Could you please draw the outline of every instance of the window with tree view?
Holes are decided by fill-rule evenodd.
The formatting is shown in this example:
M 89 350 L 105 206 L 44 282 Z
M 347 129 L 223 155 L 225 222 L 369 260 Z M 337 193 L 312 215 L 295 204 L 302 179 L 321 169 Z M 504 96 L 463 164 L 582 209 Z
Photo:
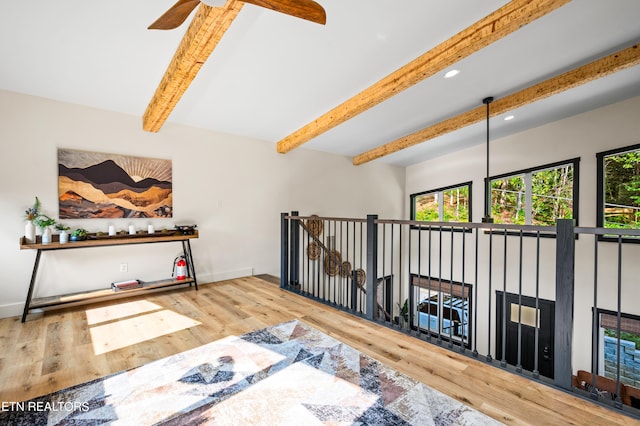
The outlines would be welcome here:
M 597 226 L 608 228 L 640 229 L 640 145 L 597 154 L 598 162 L 598 181 L 599 185 L 598 196 L 598 204 L 599 208 Z
M 411 219 L 421 221 L 450 222 L 469 222 L 471 219 L 471 204 L 470 200 L 471 188 L 471 182 L 462 184 L 423 192 L 411 195 Z
M 577 219 L 577 213 L 573 207 L 577 206 L 578 164 L 578 158 L 566 162 L 553 164 L 494 177 L 490 179 L 491 197 L 491 212 L 495 223 L 528 225 L 551 226 L 555 225 L 557 219 Z

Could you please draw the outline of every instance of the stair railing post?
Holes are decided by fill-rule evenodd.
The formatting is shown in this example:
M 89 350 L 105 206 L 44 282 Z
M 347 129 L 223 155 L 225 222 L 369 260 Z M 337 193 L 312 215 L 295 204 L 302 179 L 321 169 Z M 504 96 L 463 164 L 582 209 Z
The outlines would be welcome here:
M 358 270 L 353 269 L 351 274 L 350 287 L 350 298 L 349 307 L 352 311 L 356 311 L 358 296 L 358 288 L 357 284 L 358 280 Z
M 554 348 L 554 381 L 557 386 L 567 390 L 572 390 L 572 347 L 574 320 L 574 292 L 575 244 L 574 223 L 573 219 L 559 219 L 556 226 L 557 230 L 556 241 L 556 284 Z
M 296 218 L 290 220 L 290 260 L 289 285 L 299 290 L 300 279 L 299 275 L 300 261 L 299 255 L 300 249 L 300 220 L 298 219 L 299 213 L 298 211 L 292 211 L 291 216 Z
M 366 243 L 367 247 L 366 256 L 367 267 L 366 274 L 366 297 L 365 301 L 366 313 L 366 318 L 370 320 L 377 319 L 379 315 L 377 307 L 377 291 L 376 287 L 377 283 L 378 240 L 378 226 L 376 222 L 379 217 L 376 215 L 367 215 L 367 238 Z
M 285 289 L 288 285 L 289 278 L 288 275 L 288 262 L 289 244 L 288 225 L 287 213 L 281 213 L 281 246 L 280 255 L 281 259 L 280 272 L 280 287 Z

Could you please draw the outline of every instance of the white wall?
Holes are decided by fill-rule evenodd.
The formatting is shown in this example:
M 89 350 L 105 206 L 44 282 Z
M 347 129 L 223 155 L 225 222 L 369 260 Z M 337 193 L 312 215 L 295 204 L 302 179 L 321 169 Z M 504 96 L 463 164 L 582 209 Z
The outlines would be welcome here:
M 74 228 L 83 227 L 93 232 L 104 231 L 112 223 L 121 229 L 132 223 L 141 228 L 152 222 L 157 229 L 180 223 L 196 223 L 201 237 L 192 242 L 198 279 L 201 283 L 250 274 L 266 273 L 279 275 L 279 213 L 298 209 L 303 214 L 335 215 L 362 217 L 368 213 L 378 213 L 381 217 L 403 218 L 405 169 L 379 164 L 354 167 L 348 158 L 299 149 L 285 155 L 276 153 L 275 144 L 167 123 L 157 134 L 142 131 L 142 118 L 8 92 L 0 90 L 0 139 L 2 146 L 0 174 L 2 207 L 0 211 L 0 242 L 2 279 L 0 283 L 0 317 L 19 315 L 22 311 L 35 256 L 34 250 L 19 250 L 19 239 L 24 233 L 24 210 L 33 204 L 35 195 L 42 201 L 43 212 L 57 218 L 57 148 L 64 148 L 168 159 L 173 161 L 174 219 L 124 220 L 92 219 L 63 221 Z M 43 253 L 36 289 L 37 296 L 42 296 L 107 287 L 110 282 L 133 278 L 152 280 L 170 276 L 173 259 L 181 251 L 180 244 L 163 244 L 56 251 Z M 128 273 L 119 272 L 120 263 L 128 263 Z
M 480 221 L 483 213 L 482 199 L 485 168 L 484 144 L 403 169 L 375 163 L 354 167 L 348 158 L 299 149 L 285 155 L 276 154 L 274 144 L 167 123 L 158 134 L 142 132 L 140 117 L 109 112 L 18 94 L 0 91 L 0 139 L 2 146 L 0 177 L 2 181 L 0 219 L 5 224 L 0 229 L 1 270 L 4 278 L 0 281 L 0 317 L 19 315 L 23 307 L 35 254 L 32 250 L 20 251 L 18 241 L 24 230 L 23 212 L 39 195 L 45 212 L 57 218 L 57 147 L 169 159 L 173 160 L 174 219 L 135 220 L 141 228 L 151 221 L 158 228 L 179 223 L 197 223 L 202 238 L 192 242 L 199 281 L 203 283 L 241 275 L 267 273 L 279 275 L 279 213 L 294 210 L 307 214 L 346 217 L 361 217 L 376 212 L 381 218 L 398 219 L 409 217 L 409 194 L 473 180 L 474 221 Z M 640 143 L 640 97 L 629 100 L 491 142 L 491 174 L 499 174 L 580 156 L 580 226 L 595 226 L 596 152 Z M 59 251 L 44 253 L 36 289 L 38 296 L 101 288 L 113 281 L 131 278 L 150 280 L 166 277 L 170 272 L 173 259 L 180 251 L 178 244 L 148 245 Z M 590 251 L 585 237 L 579 240 L 576 287 L 577 303 L 575 318 L 577 324 L 590 324 L 592 260 L 582 254 Z M 640 315 L 640 290 L 634 278 L 640 276 L 640 261 L 624 277 L 623 311 Z M 105 230 L 111 222 L 123 229 L 130 221 L 91 220 L 65 221 L 73 227 L 84 227 L 92 231 Z M 543 273 L 552 274 L 554 259 L 551 251 L 544 250 Z M 579 342 L 590 342 L 588 325 L 577 328 L 574 339 Z M 576 353 L 574 367 L 588 367 L 589 353 Z M 640 247 L 625 245 L 625 260 L 638 258 Z M 609 266 L 613 264 L 614 250 L 606 249 L 600 254 Z M 602 302 L 615 309 L 615 300 L 605 294 Z M 119 273 L 119 264 L 127 262 L 129 273 Z M 553 290 L 547 286 L 542 297 L 552 298 Z
M 496 175 L 580 157 L 579 201 L 579 226 L 596 226 L 596 153 L 640 143 L 640 96 L 626 101 L 562 120 L 508 137 L 491 141 L 490 174 Z M 486 171 L 486 146 L 482 144 L 461 151 L 408 167 L 406 171 L 406 182 L 405 211 L 410 212 L 410 194 L 473 180 L 473 222 L 480 222 L 483 215 L 484 179 Z M 574 351 L 574 368 L 589 368 L 590 356 L 589 348 L 590 342 L 591 307 L 593 303 L 593 238 L 584 237 L 577 241 L 575 294 L 576 299 L 574 343 L 581 345 Z M 622 311 L 640 316 L 640 286 L 637 278 L 640 274 L 640 262 L 634 262 L 640 255 L 640 247 L 636 244 L 626 244 L 623 250 L 624 270 Z M 615 287 L 605 287 L 615 285 L 616 248 L 610 244 L 603 248 L 599 254 L 601 259 L 599 283 L 599 307 L 616 310 Z M 542 290 L 541 297 L 554 300 L 554 287 L 555 251 L 553 241 L 543 241 L 541 271 L 545 286 Z M 488 302 L 488 296 L 480 293 L 478 301 L 480 305 Z M 507 291 L 517 292 L 517 283 L 512 281 Z M 500 280 L 502 276 L 502 265 L 494 265 Z M 509 277 L 517 277 L 518 270 L 508 270 Z M 525 295 L 534 296 L 530 286 Z M 525 279 L 531 284 L 532 278 L 529 273 Z M 487 263 L 487 257 L 481 258 L 480 262 Z M 502 246 L 498 238 L 498 252 Z M 484 269 L 480 276 L 486 276 Z

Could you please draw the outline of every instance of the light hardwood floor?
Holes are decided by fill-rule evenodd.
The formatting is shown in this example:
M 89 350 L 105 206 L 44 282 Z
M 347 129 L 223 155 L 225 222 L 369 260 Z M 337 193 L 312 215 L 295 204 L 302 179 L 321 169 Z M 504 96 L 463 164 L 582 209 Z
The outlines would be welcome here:
M 200 285 L 199 292 L 189 288 L 148 294 L 144 297 L 130 298 L 48 312 L 21 324 L 19 318 L 0 319 L 0 402 L 22 401 L 66 387 L 134 367 L 217 340 L 227 335 L 238 335 L 293 319 L 299 319 L 398 370 L 507 424 L 564 425 L 621 425 L 640 424 L 637 420 L 561 391 L 539 384 L 386 328 L 352 316 L 280 289 L 277 285 L 254 276 L 217 283 Z

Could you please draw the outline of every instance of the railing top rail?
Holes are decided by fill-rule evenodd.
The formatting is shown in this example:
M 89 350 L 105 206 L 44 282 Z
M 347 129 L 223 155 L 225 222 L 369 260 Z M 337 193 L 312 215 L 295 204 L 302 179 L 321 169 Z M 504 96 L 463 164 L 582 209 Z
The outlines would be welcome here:
M 375 224 L 391 224 L 408 225 L 425 230 L 437 228 L 442 228 L 449 229 L 453 228 L 462 229 L 472 229 L 477 228 L 481 229 L 502 230 L 508 230 L 528 232 L 533 232 L 556 233 L 556 226 L 550 226 L 518 225 L 506 224 L 484 223 L 462 222 L 430 222 L 410 220 L 384 219 L 376 219 Z M 302 216 L 286 215 L 284 219 L 293 220 L 308 220 L 337 221 L 363 223 L 367 222 L 367 218 L 351 218 L 337 217 L 311 216 Z
M 614 237 L 619 236 L 640 236 L 640 229 L 625 229 L 613 228 L 591 227 L 575 227 L 573 231 L 577 234 L 584 234 L 605 235 Z
M 297 216 L 287 215 L 284 219 L 293 220 L 315 220 L 338 221 L 355 222 L 359 222 L 366 223 L 368 220 L 361 218 L 349 218 L 331 217 L 309 216 Z
M 507 224 L 486 223 L 466 222 L 441 222 L 406 220 L 396 220 L 378 219 L 375 223 L 382 224 L 399 224 L 408 225 L 425 230 L 442 228 L 447 229 L 455 228 L 456 229 L 484 229 L 498 231 L 503 230 L 522 231 L 526 233 L 538 232 L 545 233 L 556 233 L 556 226 L 550 226 L 521 225 Z
M 528 233 L 534 233 L 555 234 L 557 231 L 556 226 L 547 226 L 525 225 L 469 222 L 432 222 L 409 220 L 387 219 L 376 219 L 375 224 L 385 224 L 408 225 L 420 230 L 425 231 L 443 229 L 459 229 L 463 230 L 482 229 L 496 231 L 510 231 Z M 614 238 L 618 236 L 640 236 L 640 229 L 625 229 L 594 227 L 574 227 L 575 234 L 589 234 L 602 236 L 606 235 Z M 367 218 L 324 217 L 318 216 L 302 216 L 286 215 L 285 219 L 333 221 L 344 222 L 367 223 Z

